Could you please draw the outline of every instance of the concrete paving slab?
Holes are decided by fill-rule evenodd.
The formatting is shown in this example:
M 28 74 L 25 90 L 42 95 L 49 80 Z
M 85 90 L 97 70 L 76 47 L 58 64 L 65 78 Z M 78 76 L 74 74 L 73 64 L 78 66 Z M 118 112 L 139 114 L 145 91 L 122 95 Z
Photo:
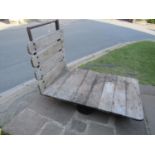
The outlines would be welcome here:
M 40 95 L 38 91 L 38 95 L 34 98 L 36 99 L 31 102 L 33 104 L 29 105 L 29 108 L 42 115 L 49 118 L 54 120 L 57 121 L 63 125 L 67 124 L 68 120 L 69 121 L 76 110 L 75 106 L 73 104 L 64 102 L 48 97 Z
M 80 133 L 85 131 L 85 130 L 87 126 L 86 122 L 79 120 L 75 120 L 74 118 L 71 122 L 70 129 L 68 130 L 74 130 L 72 131 L 80 132 Z
M 154 136 L 155 132 L 155 96 L 147 95 L 142 95 L 142 100 L 144 107 L 145 116 L 147 124 L 150 134 L 153 134 Z
M 27 93 L 27 94 L 22 96 L 22 97 L 14 99 L 16 100 L 9 99 L 11 100 L 6 100 L 6 104 L 5 102 L 0 104 L 0 126 L 2 126 L 8 122 L 20 112 L 23 110 L 36 99 L 33 98 L 36 98 L 35 92 L 37 91 L 33 91 L 31 93 Z M 30 94 L 35 94 L 33 95 Z
M 88 126 L 88 128 L 85 133 L 85 134 L 92 135 L 113 135 L 114 133 L 114 129 L 110 127 L 102 125 L 103 124 L 93 123 L 91 122 Z
M 78 135 L 80 134 L 72 130 L 65 130 L 64 135 Z
M 17 135 L 32 135 L 37 134 L 37 133 L 44 124 L 44 123 L 48 121 L 49 120 L 35 112 L 30 109 L 27 108 L 24 110 L 18 115 L 11 120 L 11 122 L 10 122 L 3 127 L 3 130 L 7 133 Z
M 155 95 L 155 86 L 147 85 L 140 85 L 141 94 L 151 95 Z
M 2 112 L 1 114 L 0 112 L 0 126 L 3 126 L 7 123 L 12 120 L 12 118 L 16 116 L 16 115 L 27 107 L 29 103 L 24 101 L 19 101 L 21 102 L 15 102 L 10 105 L 7 110 Z
M 144 121 L 137 121 L 132 119 L 120 117 L 118 116 L 114 118 L 116 119 L 115 122 L 116 134 L 121 135 L 146 135 L 147 133 L 146 127 Z
M 57 135 L 61 134 L 62 130 L 63 130 L 63 126 L 62 126 L 59 124 L 51 120 L 45 123 L 45 124 L 39 133 L 41 135 Z

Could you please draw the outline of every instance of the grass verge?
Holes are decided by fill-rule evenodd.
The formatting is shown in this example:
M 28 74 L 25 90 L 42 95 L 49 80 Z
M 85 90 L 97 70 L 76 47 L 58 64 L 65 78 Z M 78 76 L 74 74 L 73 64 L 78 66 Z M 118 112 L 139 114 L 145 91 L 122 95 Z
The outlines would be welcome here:
M 141 42 L 140 42 L 128 45 L 112 51 L 106 55 L 102 56 L 101 57 L 97 59 L 87 63 L 80 66 L 80 68 L 89 69 L 102 73 L 108 73 L 118 75 L 133 77 L 138 79 L 141 84 L 155 85 L 155 42 L 151 41 L 143 41 Z

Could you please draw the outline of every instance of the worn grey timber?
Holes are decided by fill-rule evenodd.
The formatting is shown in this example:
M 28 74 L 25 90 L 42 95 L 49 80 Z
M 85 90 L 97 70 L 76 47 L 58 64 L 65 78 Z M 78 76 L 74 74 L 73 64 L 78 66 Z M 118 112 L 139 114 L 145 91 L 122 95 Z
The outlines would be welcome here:
M 28 51 L 31 56 L 32 67 L 33 66 L 35 70 L 35 74 L 41 94 L 51 97 L 75 103 L 94 108 L 99 110 L 116 114 L 128 117 L 139 120 L 144 120 L 143 108 L 140 95 L 140 91 L 138 82 L 136 79 L 107 74 L 103 74 L 88 70 L 81 69 L 77 69 L 70 71 L 67 67 L 66 63 L 64 60 L 64 55 L 63 36 L 61 30 L 57 30 L 56 33 L 51 33 L 43 37 L 36 40 L 30 41 L 28 44 Z

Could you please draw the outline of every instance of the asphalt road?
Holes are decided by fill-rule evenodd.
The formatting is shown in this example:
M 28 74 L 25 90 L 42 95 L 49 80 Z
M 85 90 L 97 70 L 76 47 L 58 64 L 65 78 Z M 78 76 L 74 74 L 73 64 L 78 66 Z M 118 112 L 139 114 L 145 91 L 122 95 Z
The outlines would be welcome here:
M 109 24 L 95 21 L 91 20 L 81 20 L 65 26 L 64 29 L 65 46 L 65 50 L 66 62 L 70 62 L 77 59 L 100 50 L 114 45 L 120 43 L 131 41 L 147 39 L 155 39 L 155 36 L 129 29 Z M 22 26 L 18 28 L 11 28 L 0 31 L 0 93 L 19 84 L 28 80 L 32 79 L 34 76 L 32 67 L 31 67 L 29 55 L 27 53 L 26 47 L 28 39 L 25 27 Z M 46 28 L 34 32 L 35 35 L 39 35 L 44 33 Z

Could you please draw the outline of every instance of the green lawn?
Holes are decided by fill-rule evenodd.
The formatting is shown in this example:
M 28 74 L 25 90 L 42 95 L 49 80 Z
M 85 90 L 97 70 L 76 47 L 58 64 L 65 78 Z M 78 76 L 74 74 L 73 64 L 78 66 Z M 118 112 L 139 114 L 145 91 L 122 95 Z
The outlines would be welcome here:
M 80 66 L 82 68 L 90 69 L 98 72 L 105 73 L 127 76 L 133 77 L 138 79 L 141 84 L 144 84 L 155 85 L 155 42 L 149 41 L 143 41 L 137 43 L 131 44 L 126 46 L 112 51 L 106 55 L 103 56 L 93 61 L 87 63 Z

